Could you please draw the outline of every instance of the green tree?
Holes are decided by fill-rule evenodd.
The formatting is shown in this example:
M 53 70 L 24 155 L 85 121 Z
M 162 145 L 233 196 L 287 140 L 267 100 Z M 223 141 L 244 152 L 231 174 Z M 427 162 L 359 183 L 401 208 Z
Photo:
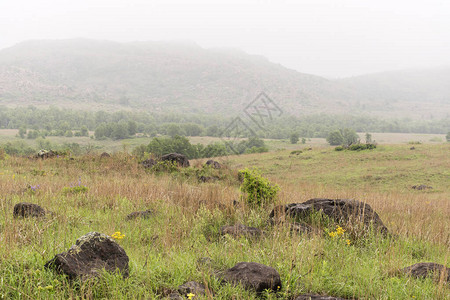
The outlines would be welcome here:
M 131 120 L 129 120 L 127 126 L 128 124 L 128 133 L 131 137 L 132 136 L 136 135 L 137 131 L 137 123 L 135 121 Z
M 342 131 L 337 130 L 336 131 L 330 132 L 326 139 L 329 144 L 333 146 L 340 145 L 342 145 L 344 142 L 344 138 L 341 132 Z
M 450 132 L 448 132 L 446 136 L 447 143 L 448 142 L 450 142 Z
M 19 132 L 18 133 L 20 137 L 20 138 L 24 139 L 26 134 L 27 134 L 27 130 L 26 127 L 23 126 L 19 128 Z
M 365 136 L 366 143 L 369 144 L 367 143 L 372 143 L 372 135 L 370 133 L 366 133 Z
M 293 144 L 297 144 L 297 143 L 299 140 L 299 134 L 297 133 L 292 133 L 290 136 L 290 143 Z
M 84 124 L 81 128 L 80 132 L 81 136 L 89 136 L 89 132 L 88 129 Z

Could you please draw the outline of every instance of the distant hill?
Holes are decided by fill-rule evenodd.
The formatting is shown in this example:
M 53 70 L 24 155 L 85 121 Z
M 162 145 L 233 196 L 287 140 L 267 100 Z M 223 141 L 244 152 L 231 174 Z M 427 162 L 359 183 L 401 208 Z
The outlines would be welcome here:
M 73 40 L 40 40 L 24 42 L 0 51 L 0 104 L 11 105 L 56 105 L 75 108 L 110 109 L 126 108 L 153 111 L 203 113 L 237 114 L 263 90 L 287 113 L 298 115 L 317 113 L 348 113 L 352 114 L 367 113 L 386 116 L 443 116 L 450 111 L 449 90 L 449 69 L 419 73 L 390 73 L 370 75 L 340 80 L 330 80 L 317 76 L 301 73 L 270 62 L 263 57 L 232 49 L 204 49 L 193 43 L 183 42 L 146 42 L 122 43 L 94 40 L 77 39 Z

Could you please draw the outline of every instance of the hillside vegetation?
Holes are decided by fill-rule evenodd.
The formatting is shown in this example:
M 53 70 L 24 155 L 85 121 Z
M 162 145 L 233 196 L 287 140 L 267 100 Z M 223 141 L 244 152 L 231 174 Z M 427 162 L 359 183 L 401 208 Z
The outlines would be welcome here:
M 110 157 L 91 155 L 40 160 L 0 155 L 0 278 L 0 299 L 162 299 L 187 281 L 195 280 L 207 286 L 207 295 L 194 294 L 190 299 L 262 299 L 292 299 L 299 294 L 310 293 L 353 299 L 450 299 L 450 286 L 444 279 L 417 279 L 399 274 L 397 270 L 419 262 L 433 262 L 449 266 L 450 261 L 449 144 L 435 145 L 416 145 L 412 151 L 409 145 L 381 145 L 372 150 L 335 152 L 332 148 L 320 148 L 299 152 L 283 151 L 218 158 L 224 168 L 214 169 L 204 167 L 204 160 L 192 160 L 189 168 L 171 168 L 170 172 L 144 169 L 134 156 L 119 152 Z M 302 202 L 315 197 L 354 199 L 367 203 L 376 211 L 390 232 L 387 236 L 367 232 L 362 236 L 354 236 L 350 225 L 338 224 L 314 214 L 310 216 L 311 224 L 321 229 L 310 233 L 292 232 L 283 224 L 271 224 L 269 214 L 275 205 Z M 113 236 L 129 257 L 129 277 L 125 278 L 118 274 L 102 273 L 100 277 L 87 280 L 70 280 L 43 265 L 55 255 L 70 248 L 78 238 L 93 231 Z M 232 267 L 239 262 L 256 262 L 275 268 L 281 275 L 281 284 L 277 293 L 267 291 L 259 295 L 238 285 L 220 283 L 217 272 Z M 268 181 L 280 188 L 274 203 L 258 206 L 248 204 L 240 185 L 238 171 L 247 167 L 257 167 Z M 52 212 L 43 218 L 13 218 L 13 206 L 20 202 L 35 203 Z M 221 235 L 221 226 L 241 224 L 263 230 L 261 237 Z M 126 219 L 130 212 L 152 210 L 148 218 Z M 204 183 L 197 179 L 199 175 L 216 176 L 217 180 Z M 427 185 L 427 189 L 413 189 L 412 185 Z
M 404 72 L 365 76 L 342 80 L 330 80 L 317 76 L 301 73 L 270 62 L 265 58 L 230 49 L 204 49 L 193 43 L 144 42 L 126 43 L 80 39 L 76 40 L 40 40 L 24 42 L 0 51 L 0 104 L 17 105 L 55 105 L 68 107 L 116 110 L 120 108 L 138 108 L 153 112 L 213 113 L 226 114 L 239 113 L 263 90 L 285 111 L 297 116 L 319 113 L 348 114 L 368 113 L 375 116 L 437 118 L 449 117 L 450 105 L 448 93 L 449 70 Z

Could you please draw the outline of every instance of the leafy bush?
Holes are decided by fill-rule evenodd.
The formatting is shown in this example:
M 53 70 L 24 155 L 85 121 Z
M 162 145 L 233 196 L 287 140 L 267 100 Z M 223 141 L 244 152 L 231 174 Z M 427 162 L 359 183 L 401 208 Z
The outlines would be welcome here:
M 354 144 L 347 147 L 343 146 L 339 146 L 335 147 L 335 151 L 341 151 L 345 150 L 356 151 L 367 150 L 371 150 L 376 148 L 376 144 L 365 144 L 357 143 L 359 144 Z
M 371 150 L 376 148 L 376 145 L 374 144 L 353 144 L 348 147 L 348 150 L 354 151 L 367 150 Z
M 278 185 L 270 183 L 266 178 L 262 177 L 260 173 L 256 170 L 250 170 L 246 168 L 246 169 L 239 171 L 239 176 L 243 180 L 240 188 L 242 192 L 246 193 L 246 200 L 248 204 L 260 206 L 265 204 L 274 202 L 276 198 L 277 194 L 280 189 Z

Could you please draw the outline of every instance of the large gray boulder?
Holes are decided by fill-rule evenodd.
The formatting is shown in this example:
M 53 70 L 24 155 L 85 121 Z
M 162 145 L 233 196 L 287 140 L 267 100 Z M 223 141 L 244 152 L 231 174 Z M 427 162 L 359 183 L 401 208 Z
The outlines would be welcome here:
M 25 218 L 30 217 L 44 217 L 46 214 L 46 210 L 40 206 L 36 204 L 24 202 L 23 202 L 15 204 L 13 210 L 13 217 L 16 218 L 21 217 Z
M 176 153 L 171 153 L 169 154 L 164 155 L 161 157 L 161 161 L 169 161 L 175 163 L 179 166 L 184 167 L 188 167 L 190 166 L 189 161 L 185 155 Z
M 300 221 L 305 219 L 313 213 L 320 211 L 327 216 L 337 222 L 343 222 L 357 224 L 361 224 L 367 227 L 371 225 L 378 231 L 384 234 L 388 234 L 388 230 L 377 213 L 372 209 L 370 205 L 356 200 L 344 199 L 336 199 L 314 198 L 302 203 L 293 203 L 285 205 L 281 205 L 274 208 L 270 214 L 270 217 L 273 222 L 277 222 L 280 218 L 289 217 Z
M 249 290 L 253 290 L 260 294 L 267 289 L 275 291 L 279 291 L 282 286 L 280 276 L 278 272 L 274 268 L 261 264 L 253 262 L 240 262 L 233 267 L 226 270 L 220 275 L 222 282 L 226 283 L 237 284 L 242 284 L 243 287 Z
M 129 269 L 128 265 L 129 259 L 123 248 L 115 241 L 110 237 L 104 234 L 96 232 L 91 232 L 77 239 L 76 243 L 66 252 L 58 254 L 52 259 L 45 264 L 45 268 L 50 268 L 55 270 L 59 273 L 67 275 L 71 280 L 78 277 L 83 279 L 98 276 L 103 269 L 109 272 L 119 271 L 126 278 L 129 274 Z
M 418 263 L 407 267 L 400 270 L 400 273 L 417 278 L 424 278 L 429 277 L 433 278 L 437 281 L 439 281 L 443 271 L 444 273 L 444 280 L 450 283 L 450 268 L 448 268 L 443 265 L 435 263 Z

